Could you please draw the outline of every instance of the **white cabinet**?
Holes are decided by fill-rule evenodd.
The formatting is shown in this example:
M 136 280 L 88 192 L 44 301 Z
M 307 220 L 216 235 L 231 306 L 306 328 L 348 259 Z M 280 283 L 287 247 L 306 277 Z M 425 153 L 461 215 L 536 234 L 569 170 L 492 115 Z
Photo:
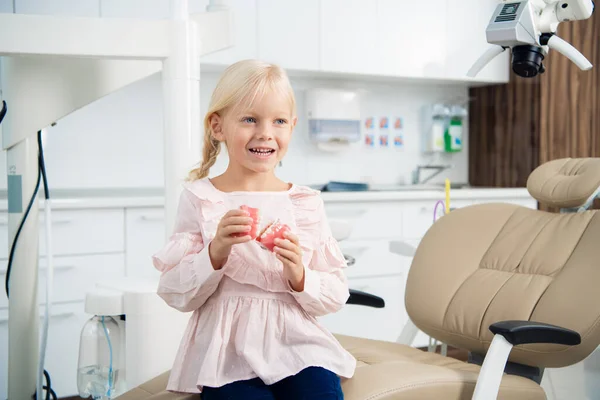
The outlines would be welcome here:
M 448 2 L 447 23 L 446 74 L 448 78 L 465 79 L 468 71 L 477 60 L 491 45 L 487 43 L 485 31 L 495 9 L 499 4 L 498 0 L 462 0 Z M 480 72 L 474 80 L 504 83 L 509 81 L 510 62 L 510 52 L 505 51 Z
M 53 388 L 60 397 L 77 395 L 77 378 L 76 374 L 79 348 L 79 336 L 84 323 L 90 316 L 84 313 L 84 301 L 86 293 L 93 288 L 97 281 L 119 278 L 125 276 L 125 232 L 124 209 L 103 209 L 55 210 L 52 214 L 52 225 L 54 264 L 54 272 L 53 303 L 49 327 L 45 369 L 50 373 Z M 6 398 L 7 386 L 8 320 L 8 302 L 3 289 L 0 295 L 0 392 L 0 398 Z M 38 301 L 41 305 L 45 304 L 46 282 L 46 267 L 44 254 L 46 255 L 44 213 L 40 208 L 39 221 L 39 243 L 40 253 L 38 289 Z M 0 280 L 4 288 L 8 253 L 8 236 L 7 215 L 5 210 L 0 218 Z M 40 306 L 40 328 L 45 309 Z
M 164 208 L 160 208 L 150 208 L 128 209 L 126 215 L 126 239 L 127 245 L 126 254 L 127 276 L 144 277 L 156 277 L 160 275 L 159 271 L 153 267 L 151 256 L 161 249 L 165 244 L 166 237 L 165 232 L 165 223 Z
M 26 14 L 59 15 L 68 16 L 91 17 L 99 17 L 99 4 L 98 0 L 55 0 L 51 1 L 37 0 L 14 0 L 15 9 L 15 13 Z
M 230 48 L 213 53 L 202 57 L 202 63 L 222 65 L 228 65 L 246 59 L 253 59 L 257 58 L 257 23 L 256 0 L 228 0 L 227 2 L 233 14 L 233 34 L 234 45 Z M 208 5 L 208 0 L 203 2 Z
M 48 339 L 46 354 L 45 370 L 49 372 L 51 379 L 52 387 L 60 398 L 77 395 L 77 371 L 80 333 L 85 322 L 92 316 L 85 314 L 83 301 L 74 303 L 60 304 L 53 305 L 49 322 Z M 8 357 L 8 310 L 3 308 L 0 312 L 0 361 L 0 398 L 5 399 L 7 395 Z M 39 310 L 41 328 L 44 316 L 45 308 L 41 306 Z
M 116 18 L 132 18 L 155 19 L 165 19 L 170 17 L 170 9 L 169 0 L 129 0 L 125 1 L 121 0 L 100 0 L 100 7 L 101 17 Z
M 70 256 L 53 258 L 53 294 L 52 303 L 63 303 L 77 301 L 84 301 L 87 292 L 94 288 L 96 282 L 108 279 L 119 278 L 125 276 L 125 260 L 123 254 L 101 254 L 86 256 Z M 45 258 L 40 258 L 39 262 L 38 289 L 38 301 L 41 305 L 46 303 L 46 285 L 47 267 Z M 8 299 L 5 294 L 4 285 L 6 274 L 7 261 L 4 261 L 1 268 L 0 275 L 3 290 L 0 295 L 0 309 L 8 307 Z
M 381 70 L 380 47 L 378 43 L 378 32 L 377 9 L 375 0 L 321 0 L 320 28 L 321 34 L 321 45 L 320 50 L 321 70 L 328 72 L 338 72 L 368 74 L 379 74 Z
M 343 254 L 355 258 L 355 263 L 347 267 L 344 274 L 350 279 L 358 278 L 399 275 L 407 272 L 410 265 L 410 259 L 394 254 L 389 251 L 389 239 L 379 239 L 377 240 L 345 240 L 339 243 L 341 249 Z
M 407 320 L 407 316 L 404 306 L 404 280 L 402 275 L 387 277 L 348 279 L 351 288 L 382 297 L 385 301 L 385 307 L 380 309 L 356 305 L 345 305 L 340 311 L 319 318 L 320 323 L 333 333 L 395 342 Z
M 445 73 L 447 38 L 447 0 L 413 1 L 391 0 L 377 0 L 377 19 L 379 32 L 380 60 L 377 64 L 379 73 L 392 76 L 419 77 L 443 77 Z
M 51 220 L 53 253 L 55 256 L 109 253 L 122 253 L 124 249 L 124 211 L 117 209 L 105 210 L 57 210 L 52 212 Z M 0 217 L 0 259 L 6 260 L 9 255 L 8 222 L 8 216 L 5 211 Z M 45 220 L 44 212 L 40 208 L 39 215 L 39 235 L 38 239 L 40 255 L 46 255 Z
M 11 0 L 0 0 L 0 13 L 11 13 L 14 11 L 13 8 L 13 1 Z
M 257 36 L 258 50 L 258 58 L 264 61 L 275 63 L 286 69 L 309 70 L 315 71 L 319 69 L 320 32 L 319 27 L 319 0 L 286 1 L 276 0 L 258 0 Z
M 403 203 L 402 237 L 406 240 L 412 240 L 416 239 L 420 240 L 434 223 L 434 210 L 436 214 L 436 220 L 440 218 L 444 212 L 444 206 L 440 205 L 436 211 L 436 201 L 424 202 L 415 201 Z M 460 208 L 474 204 L 473 200 L 451 200 L 450 205 L 451 208 Z
M 470 0 L 451 2 L 444 0 L 432 0 L 428 2 L 418 2 L 403 0 L 322 0 L 320 19 L 320 68 L 325 71 L 412 78 L 434 78 L 467 81 L 466 72 L 489 45 L 486 40 L 485 29 L 497 4 L 497 0 Z M 508 52 L 494 61 L 476 77 L 474 81 L 487 82 L 507 82 L 509 70 Z
M 353 228 L 349 239 L 353 240 L 358 239 L 380 239 L 395 238 L 399 236 L 401 231 L 400 227 L 402 222 L 403 217 L 401 203 L 387 202 L 379 202 L 371 203 L 367 202 L 347 203 L 343 202 L 339 203 L 325 203 L 326 214 L 330 218 L 335 218 L 345 220 L 352 224 Z

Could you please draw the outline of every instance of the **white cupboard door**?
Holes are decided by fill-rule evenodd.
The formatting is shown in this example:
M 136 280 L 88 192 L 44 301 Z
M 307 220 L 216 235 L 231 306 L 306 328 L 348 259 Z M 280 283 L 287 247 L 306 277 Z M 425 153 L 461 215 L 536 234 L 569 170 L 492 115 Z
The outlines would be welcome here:
M 159 271 L 155 269 L 152 263 L 152 255 L 159 251 L 166 243 L 164 208 L 140 208 L 140 209 L 127 209 L 126 260 L 126 275 L 132 277 L 156 277 L 160 275 Z
M 51 309 L 51 315 L 49 323 L 48 337 L 45 362 L 45 369 L 50 375 L 52 387 L 59 398 L 74 396 L 78 395 L 77 386 L 77 370 L 81 329 L 85 323 L 91 316 L 84 313 L 84 302 L 62 304 L 54 304 Z M 0 310 L 0 356 L 0 394 L 0 398 L 4 400 L 7 396 L 8 362 L 8 309 Z M 45 307 L 39 307 L 40 317 L 40 335 L 43 322 Z
M 445 73 L 447 38 L 447 0 L 418 1 L 398 0 L 378 0 L 377 5 L 379 36 L 379 45 L 381 49 L 381 60 L 380 65 L 381 73 L 392 76 L 415 77 L 443 77 Z
M 55 0 L 51 1 L 37 0 L 13 0 L 15 13 L 24 14 L 51 15 L 86 17 L 99 17 L 99 5 L 98 0 Z
M 395 342 L 399 335 L 407 319 L 407 315 L 404 306 L 404 279 L 402 275 L 374 278 L 349 279 L 350 288 L 366 292 L 383 298 L 385 302 L 385 308 L 377 308 L 355 305 L 345 305 L 340 311 L 318 318 L 322 325 L 332 333 L 379 340 Z
M 286 69 L 305 70 L 311 70 L 315 71 L 319 69 L 319 44 L 320 38 L 319 31 L 319 0 L 286 1 L 276 0 L 258 0 L 257 38 L 258 48 L 258 58 L 263 61 L 275 63 Z
M 12 13 L 14 12 L 13 7 L 13 1 L 11 0 L 0 0 L 0 13 Z
M 377 8 L 375 0 L 321 0 L 321 42 L 320 51 L 321 69 L 328 72 L 339 72 L 374 74 L 381 70 L 378 40 Z
M 169 0 L 129 0 L 125 1 L 121 0 L 100 0 L 100 7 L 101 17 L 114 18 L 128 18 L 151 19 L 166 19 L 170 18 L 170 7 Z
M 447 31 L 447 70 L 446 75 L 450 78 L 467 79 L 466 73 L 484 52 L 491 46 L 486 39 L 486 29 L 496 8 L 500 4 L 498 0 L 462 0 L 448 2 L 448 9 L 447 18 L 448 22 Z M 478 81 L 504 83 L 509 81 L 510 59 L 510 52 L 506 51 L 490 63 L 474 79 Z
M 233 46 L 229 48 L 212 53 L 202 57 L 202 63 L 221 65 L 229 65 L 245 59 L 256 59 L 258 54 L 257 49 L 257 15 L 256 0 L 228 0 L 227 4 L 230 8 L 233 14 Z M 209 2 L 206 0 L 203 5 Z

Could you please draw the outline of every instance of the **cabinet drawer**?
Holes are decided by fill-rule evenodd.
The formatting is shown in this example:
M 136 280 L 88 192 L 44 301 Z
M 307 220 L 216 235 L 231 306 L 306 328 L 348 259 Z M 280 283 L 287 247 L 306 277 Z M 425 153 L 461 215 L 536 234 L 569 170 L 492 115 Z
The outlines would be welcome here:
M 391 253 L 389 249 L 389 241 L 383 240 L 374 240 L 370 241 L 366 240 L 360 241 L 356 240 L 340 242 L 340 247 L 344 255 L 354 257 L 355 263 L 347 267 L 344 274 L 349 278 L 369 277 L 387 275 L 399 275 L 404 274 L 408 267 L 411 259 Z
M 153 277 L 161 275 L 154 267 L 151 260 L 152 255 L 159 251 L 165 244 L 166 239 L 164 207 L 151 208 L 129 209 L 126 210 L 126 267 L 127 276 L 145 277 Z
M 81 330 L 86 321 L 92 317 L 84 313 L 84 302 L 53 305 L 49 322 L 48 339 L 45 368 L 50 374 L 53 389 L 61 397 L 77 396 L 77 371 L 80 337 Z M 5 399 L 7 395 L 8 359 L 8 310 L 0 310 L 0 354 L 4 355 L 0 359 L 0 398 Z M 45 309 L 40 306 L 40 330 L 42 326 Z
M 341 334 L 365 338 L 395 342 L 408 318 L 404 305 L 404 280 L 402 276 L 396 277 L 349 279 L 350 288 L 367 292 L 382 297 L 385 301 L 385 307 L 381 309 L 355 305 L 345 305 L 340 311 L 318 318 L 322 325 L 333 333 Z
M 372 203 L 336 204 L 325 204 L 327 217 L 333 219 L 345 220 L 352 224 L 352 231 L 349 239 L 364 239 L 395 238 L 401 235 L 402 219 L 402 208 L 400 204 L 388 203 L 380 203 L 374 202 Z
M 419 239 L 423 237 L 427 231 L 432 225 L 434 221 L 434 212 L 436 201 L 430 202 L 408 203 L 402 206 L 402 237 L 406 239 Z M 472 205 L 474 201 L 468 200 L 456 200 L 451 202 L 451 208 L 461 208 L 467 206 Z M 444 213 L 444 206 L 438 206 L 436 219 L 439 219 Z
M 97 281 L 123 277 L 125 271 L 124 254 L 109 254 L 107 255 L 81 256 L 58 257 L 53 258 L 54 266 L 54 281 L 52 303 L 59 303 L 85 300 L 85 296 L 88 291 L 94 288 Z M 46 292 L 46 258 L 41 258 L 39 262 L 40 267 L 38 289 L 38 304 L 45 304 Z M 4 286 L 6 275 L 7 261 L 2 261 L 0 280 Z M 0 308 L 7 308 L 9 302 L 3 289 L 0 298 Z
M 52 238 L 53 252 L 54 256 L 67 255 L 94 254 L 116 252 L 124 252 L 124 210 L 62 210 L 52 211 Z M 9 251 L 9 245 L 7 220 L 8 216 L 5 212 L 0 219 L 0 259 L 8 259 Z M 45 216 L 40 209 L 39 218 L 39 247 L 40 255 L 46 255 L 45 226 Z

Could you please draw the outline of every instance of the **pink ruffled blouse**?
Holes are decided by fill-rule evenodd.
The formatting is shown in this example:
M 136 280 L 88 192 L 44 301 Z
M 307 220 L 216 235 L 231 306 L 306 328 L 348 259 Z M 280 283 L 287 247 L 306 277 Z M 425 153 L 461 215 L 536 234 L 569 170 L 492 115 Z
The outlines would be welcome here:
M 352 378 L 356 364 L 355 358 L 341 346 L 332 334 L 319 324 L 317 317 L 338 311 L 350 296 L 343 269 L 347 266 L 337 242 L 332 236 L 319 192 L 303 186 L 293 186 L 286 192 L 222 192 L 215 188 L 207 177 L 185 184 L 180 200 L 174 232 L 168 243 L 153 258 L 154 265 L 161 273 L 158 293 L 171 307 L 184 312 L 193 311 L 171 371 L 167 389 L 176 392 L 200 393 L 203 386 L 218 387 L 231 382 L 259 377 L 267 384 L 271 384 L 311 366 L 321 366 L 345 378 Z M 289 225 L 300 241 L 305 269 L 305 286 L 303 292 L 295 292 L 283 277 L 283 265 L 275 256 L 254 241 L 233 246 L 230 256 L 221 270 L 215 272 L 210 261 L 207 247 L 214 236 L 221 217 L 229 210 L 244 205 L 260 208 L 262 221 L 278 219 Z

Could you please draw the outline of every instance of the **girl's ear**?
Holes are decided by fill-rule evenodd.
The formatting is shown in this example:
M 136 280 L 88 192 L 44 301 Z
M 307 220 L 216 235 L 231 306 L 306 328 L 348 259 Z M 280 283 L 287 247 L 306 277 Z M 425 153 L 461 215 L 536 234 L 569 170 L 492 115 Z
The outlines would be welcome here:
M 222 119 L 217 113 L 213 113 L 209 118 L 209 125 L 211 129 L 212 133 L 212 136 L 217 140 L 221 142 L 225 140 L 223 132 Z
M 297 123 L 298 118 L 297 117 L 293 117 L 292 122 L 292 130 L 294 129 Z

